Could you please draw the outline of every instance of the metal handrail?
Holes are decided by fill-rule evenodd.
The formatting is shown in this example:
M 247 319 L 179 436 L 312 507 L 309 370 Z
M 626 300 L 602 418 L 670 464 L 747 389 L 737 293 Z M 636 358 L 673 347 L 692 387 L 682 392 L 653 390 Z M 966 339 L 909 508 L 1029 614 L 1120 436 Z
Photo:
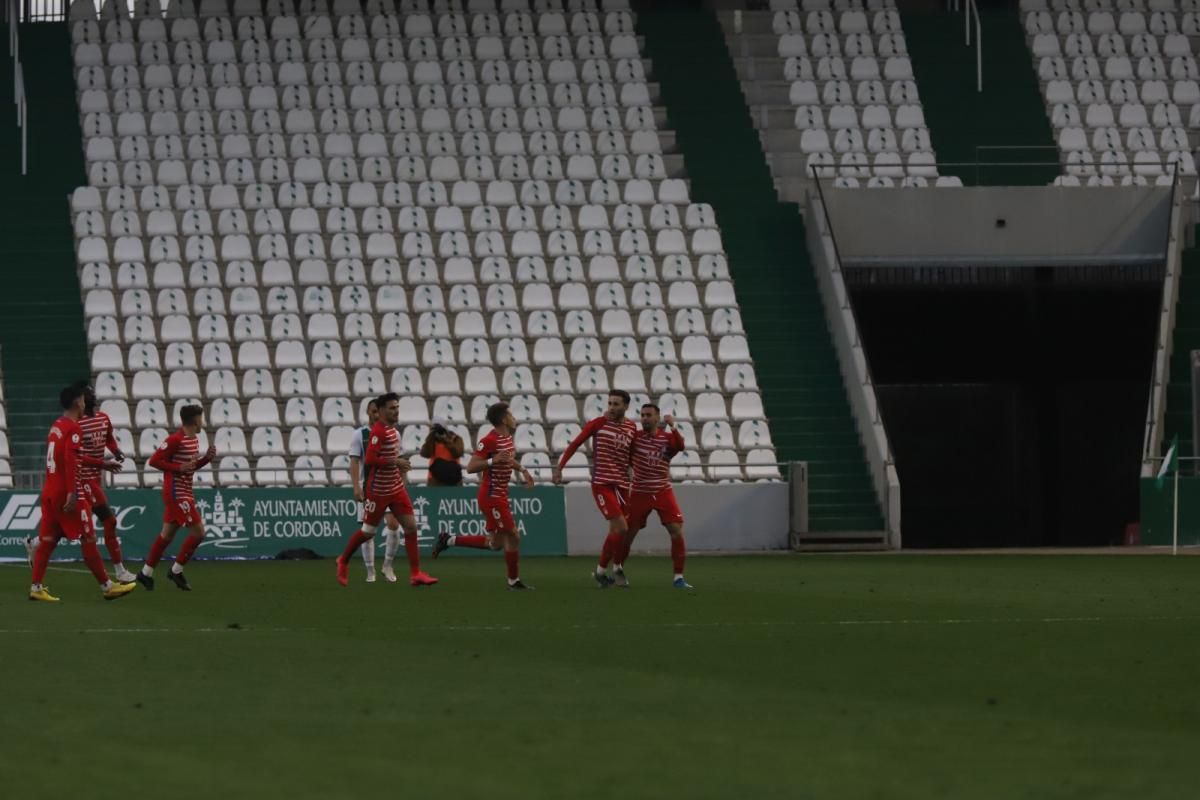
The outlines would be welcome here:
M 982 92 L 982 33 L 981 22 L 976 0 L 967 0 L 964 18 L 965 40 L 968 47 L 972 45 L 971 36 L 971 14 L 974 13 L 975 25 L 977 80 L 977 92 Z
M 9 27 L 9 48 L 13 63 L 13 80 L 14 104 L 16 108 L 17 121 L 21 137 L 21 175 L 27 175 L 27 147 L 28 113 L 22 65 L 20 60 L 19 43 L 19 25 L 21 17 L 20 0 L 7 0 L 5 10 L 6 23 Z

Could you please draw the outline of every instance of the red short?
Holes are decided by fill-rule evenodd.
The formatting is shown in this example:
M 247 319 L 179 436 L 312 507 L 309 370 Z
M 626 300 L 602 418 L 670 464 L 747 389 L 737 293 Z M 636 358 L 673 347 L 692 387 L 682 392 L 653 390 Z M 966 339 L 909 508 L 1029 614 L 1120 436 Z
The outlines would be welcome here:
M 625 515 L 628 502 L 627 492 L 624 487 L 609 484 L 605 485 L 592 484 L 592 492 L 597 506 L 606 520 L 613 520 Z
M 62 509 L 66 498 L 53 498 L 43 497 L 41 507 L 42 513 L 39 528 L 39 535 L 43 537 L 64 536 L 71 540 L 76 540 L 87 534 L 93 534 L 92 507 L 85 499 L 77 502 L 73 511 L 65 513 Z
M 669 487 L 655 493 L 631 492 L 627 514 L 629 527 L 633 529 L 640 529 L 645 526 L 652 511 L 657 511 L 660 522 L 664 525 L 682 523 L 683 517 L 672 488 Z
M 480 510 L 485 519 L 485 528 L 490 534 L 499 531 L 516 531 L 517 527 L 513 517 L 510 504 L 507 498 L 479 502 Z
M 367 525 L 378 526 L 389 510 L 397 517 L 414 515 L 414 509 L 410 498 L 405 488 L 402 486 L 389 496 L 367 495 L 363 505 L 363 523 Z
M 84 492 L 93 508 L 104 506 L 108 506 L 107 498 L 102 486 L 101 481 L 98 479 L 93 481 L 89 481 L 84 484 Z
M 194 527 L 202 522 L 202 518 L 194 498 L 184 498 L 180 499 L 164 498 L 164 514 L 163 519 L 164 523 L 175 524 L 181 527 Z

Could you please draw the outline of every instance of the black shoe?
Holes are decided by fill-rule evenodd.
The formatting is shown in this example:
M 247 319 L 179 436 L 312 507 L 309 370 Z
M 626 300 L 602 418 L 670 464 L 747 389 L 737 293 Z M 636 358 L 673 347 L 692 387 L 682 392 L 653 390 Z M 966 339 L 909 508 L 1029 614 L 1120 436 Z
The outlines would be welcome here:
M 155 580 L 152 576 L 148 576 L 140 571 L 135 575 L 136 581 L 147 591 L 153 591 L 155 586 Z
M 168 577 L 181 591 L 191 591 L 191 587 L 182 572 L 178 573 L 168 572 Z
M 508 585 L 508 589 L 514 591 L 532 591 L 535 587 L 525 584 L 519 579 L 514 582 L 510 582 Z
M 615 581 L 605 573 L 593 570 L 592 575 L 593 578 L 601 589 L 606 589 L 613 585 Z
M 443 532 L 439 534 L 432 549 L 432 558 L 437 559 L 440 554 L 450 547 L 448 533 Z

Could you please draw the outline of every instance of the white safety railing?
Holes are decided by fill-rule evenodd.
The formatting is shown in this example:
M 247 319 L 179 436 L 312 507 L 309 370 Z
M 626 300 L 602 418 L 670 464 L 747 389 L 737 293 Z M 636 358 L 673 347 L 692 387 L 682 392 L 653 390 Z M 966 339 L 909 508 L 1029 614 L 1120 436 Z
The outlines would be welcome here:
M 965 0 L 965 6 L 962 0 L 948 0 L 947 7 L 953 11 L 963 10 L 964 14 L 964 33 L 965 43 L 969 48 L 972 44 L 972 14 L 974 19 L 977 79 L 977 92 L 982 92 L 982 32 L 981 21 L 976 0 Z
M 1152 477 L 1156 473 L 1157 465 L 1161 460 L 1159 452 L 1164 435 L 1164 426 L 1177 303 L 1181 276 L 1184 227 L 1184 217 L 1182 184 L 1177 175 L 1173 185 L 1171 216 L 1168 227 L 1167 255 L 1152 375 L 1144 436 L 1141 477 Z
M 19 0 L 6 0 L 5 9 L 5 20 L 9 30 L 10 55 L 13 60 L 14 101 L 21 141 L 21 174 L 25 175 L 27 171 L 27 140 L 28 116 L 24 81 L 19 49 L 19 26 L 21 15 L 21 5 Z

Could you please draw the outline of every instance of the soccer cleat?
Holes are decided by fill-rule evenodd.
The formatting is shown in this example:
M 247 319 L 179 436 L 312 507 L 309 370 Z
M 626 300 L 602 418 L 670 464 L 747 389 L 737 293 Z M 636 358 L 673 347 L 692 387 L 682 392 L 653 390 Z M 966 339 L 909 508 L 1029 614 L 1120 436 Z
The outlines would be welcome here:
M 613 583 L 619 588 L 630 588 L 630 583 L 625 574 L 622 568 L 617 568 L 614 573 Z
M 130 583 L 135 582 L 137 576 L 126 569 L 122 568 L 120 571 L 116 572 L 116 580 L 121 583 Z
M 340 556 L 336 560 L 336 578 L 339 584 L 344 587 L 348 585 L 348 565 Z
M 366 573 L 365 582 L 370 583 L 376 582 L 376 574 L 374 569 L 368 569 Z
M 191 591 L 190 585 L 182 572 L 176 573 L 171 570 L 168 574 L 168 579 L 177 586 L 181 591 Z
M 398 579 L 393 567 L 393 566 L 385 564 L 382 569 L 383 577 L 390 583 L 396 583 Z
M 686 579 L 681 576 L 674 579 L 672 584 L 673 588 L 680 589 L 693 589 L 694 587 L 686 581 Z
M 147 591 L 153 591 L 155 587 L 155 579 L 151 576 L 146 575 L 140 572 L 135 575 L 137 583 L 141 584 Z
M 130 593 L 137 587 L 137 582 L 131 583 L 114 583 L 107 589 L 103 591 L 103 598 L 107 601 L 116 600 Z
M 510 581 L 508 584 L 508 590 L 515 591 L 530 591 L 536 588 L 524 583 L 519 579 L 515 581 Z
M 415 587 L 433 585 L 438 583 L 438 579 L 423 572 L 418 572 L 410 577 L 410 585 Z
M 432 548 L 432 558 L 437 559 L 440 554 L 450 547 L 448 533 L 443 532 L 439 534 Z
M 593 570 L 592 576 L 601 589 L 606 589 L 615 583 L 614 579 L 603 572 Z
M 50 594 L 47 587 L 43 587 L 35 591 L 31 590 L 28 597 L 30 601 L 50 602 L 55 603 L 60 602 L 60 598 L 57 597 Z

